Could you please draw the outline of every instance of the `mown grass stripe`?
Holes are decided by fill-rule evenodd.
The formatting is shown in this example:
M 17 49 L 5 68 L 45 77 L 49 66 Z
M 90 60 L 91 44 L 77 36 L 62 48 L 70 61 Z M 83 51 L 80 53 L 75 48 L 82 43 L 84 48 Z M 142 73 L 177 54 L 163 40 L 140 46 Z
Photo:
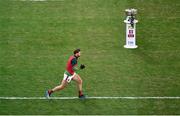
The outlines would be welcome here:
M 86 99 L 180 99 L 180 97 L 169 97 L 166 96 L 162 97 L 86 97 Z M 32 100 L 35 99 L 33 100 L 44 99 L 48 99 L 46 97 L 0 97 L 0 99 L 15 100 L 29 100 L 27 99 Z M 49 99 L 57 99 L 55 100 L 62 99 L 62 100 L 65 99 L 65 100 L 72 99 L 80 99 L 77 97 L 50 97 Z

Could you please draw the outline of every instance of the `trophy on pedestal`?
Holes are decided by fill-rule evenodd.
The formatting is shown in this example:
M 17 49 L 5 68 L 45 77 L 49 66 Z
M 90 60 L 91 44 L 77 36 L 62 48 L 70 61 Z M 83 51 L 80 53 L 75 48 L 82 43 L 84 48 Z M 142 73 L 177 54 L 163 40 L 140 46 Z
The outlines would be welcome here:
M 127 9 L 125 10 L 126 16 L 126 20 L 124 20 L 124 23 L 126 23 L 126 45 L 123 46 L 126 48 L 137 48 L 138 46 L 136 44 L 136 23 L 139 21 L 137 20 L 136 19 L 137 10 L 135 9 Z

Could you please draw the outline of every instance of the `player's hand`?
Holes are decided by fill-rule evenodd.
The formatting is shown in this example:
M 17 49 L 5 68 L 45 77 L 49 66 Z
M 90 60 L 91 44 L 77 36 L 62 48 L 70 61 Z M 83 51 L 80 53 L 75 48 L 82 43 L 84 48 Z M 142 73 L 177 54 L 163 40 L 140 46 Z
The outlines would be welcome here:
M 80 69 L 84 69 L 85 67 L 85 65 L 81 64 L 80 67 Z

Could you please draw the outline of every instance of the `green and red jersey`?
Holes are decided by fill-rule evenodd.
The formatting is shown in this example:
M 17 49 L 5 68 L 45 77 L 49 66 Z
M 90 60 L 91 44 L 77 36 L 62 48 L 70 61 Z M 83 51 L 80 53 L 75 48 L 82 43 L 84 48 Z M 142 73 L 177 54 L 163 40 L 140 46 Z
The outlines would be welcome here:
M 77 63 L 78 58 L 77 57 L 73 55 L 74 56 L 70 56 L 67 63 L 66 68 L 65 74 L 66 74 L 70 76 L 74 74 L 77 69 L 78 71 L 77 67 L 78 61 Z

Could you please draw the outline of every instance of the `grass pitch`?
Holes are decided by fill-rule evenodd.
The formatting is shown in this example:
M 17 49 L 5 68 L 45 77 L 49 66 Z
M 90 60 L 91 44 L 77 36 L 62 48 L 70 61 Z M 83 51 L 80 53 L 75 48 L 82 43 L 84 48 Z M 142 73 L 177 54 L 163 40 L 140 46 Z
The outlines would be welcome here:
M 180 96 L 180 72 L 179 74 L 180 66 L 180 33 L 180 17 L 179 13 L 180 7 L 180 2 L 177 0 L 89 0 L 54 0 L 40 1 L 0 0 L 0 92 L 0 96 L 35 97 L 40 97 L 44 95 L 44 91 L 57 85 L 62 78 L 67 59 L 75 48 L 81 48 L 82 52 L 82 56 L 79 62 L 86 65 L 86 70 L 79 72 L 84 82 L 84 92 L 89 96 Z M 46 114 L 50 115 L 57 114 L 151 114 L 180 114 L 180 100 L 125 100 L 85 100 L 83 101 L 77 100 L 4 100 L 0 99 L 0 114 L 24 115 L 31 114 L 37 114 L 41 115 Z M 125 25 L 122 21 L 125 19 L 124 8 L 138 8 L 138 13 L 137 18 L 139 22 L 137 25 L 137 42 L 138 48 L 133 50 L 123 48 L 125 41 Z M 64 91 L 55 93 L 54 96 L 77 96 L 76 86 L 73 81 Z

